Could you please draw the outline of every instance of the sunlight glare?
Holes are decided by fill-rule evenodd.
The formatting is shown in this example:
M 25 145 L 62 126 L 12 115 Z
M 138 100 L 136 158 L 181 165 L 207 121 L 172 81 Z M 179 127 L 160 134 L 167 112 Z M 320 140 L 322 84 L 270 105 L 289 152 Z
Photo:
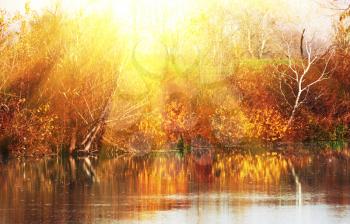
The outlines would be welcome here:
M 145 30 L 162 33 L 167 32 L 174 31 L 179 24 L 183 24 L 196 14 L 199 10 L 198 4 L 194 4 L 196 0 L 77 0 L 73 1 L 65 0 L 61 0 L 60 3 L 65 11 L 71 12 L 82 11 L 88 13 L 104 13 L 106 12 L 111 13 L 117 24 L 119 24 L 123 31 L 130 34 L 135 33 L 139 35 Z M 47 6 L 47 1 L 39 0 L 33 0 L 31 5 L 38 9 L 40 4 L 43 8 Z

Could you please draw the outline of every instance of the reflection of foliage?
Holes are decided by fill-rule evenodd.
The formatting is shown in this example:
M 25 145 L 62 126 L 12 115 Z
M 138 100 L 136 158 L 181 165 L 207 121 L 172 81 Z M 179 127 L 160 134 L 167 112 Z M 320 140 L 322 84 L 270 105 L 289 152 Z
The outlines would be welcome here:
M 268 153 L 264 154 L 250 155 L 239 154 L 231 156 L 227 156 L 227 154 L 218 154 L 218 162 L 214 164 L 214 169 L 220 169 L 222 174 L 227 178 L 236 180 L 237 182 L 248 183 L 277 184 L 279 184 L 282 175 L 286 174 L 288 170 L 288 164 L 286 159 L 276 153 Z
M 341 151 L 327 150 L 320 151 L 317 156 L 293 150 L 290 154 L 283 155 L 278 153 L 248 154 L 221 151 L 204 153 L 203 158 L 212 157 L 211 163 L 202 163 L 198 161 L 198 155 L 192 153 L 179 157 L 176 153 L 148 154 L 141 156 L 122 156 L 114 159 L 92 160 L 92 164 L 100 183 L 92 183 L 85 173 L 84 160 L 64 159 L 59 158 L 38 160 L 11 160 L 5 165 L 0 162 L 0 206 L 3 211 L 15 209 L 17 211 L 8 213 L 8 219 L 15 223 L 23 223 L 29 215 L 37 220 L 50 221 L 53 215 L 60 214 L 58 219 L 66 223 L 72 214 L 84 214 L 79 221 L 86 223 L 93 222 L 97 213 L 100 218 L 109 218 L 112 212 L 118 212 L 118 219 L 130 219 L 129 212 L 137 209 L 138 213 L 178 208 L 177 200 L 172 201 L 172 196 L 187 195 L 212 192 L 239 193 L 264 193 L 268 194 L 275 190 L 277 194 L 291 193 L 295 188 L 290 168 L 290 164 L 295 168 L 306 191 L 310 189 L 317 189 L 323 192 L 334 191 L 334 185 L 339 189 L 335 198 L 327 194 L 316 200 L 338 200 L 342 203 L 349 203 L 348 186 L 350 150 Z M 34 203 L 45 204 L 45 210 L 40 207 L 34 214 L 32 208 Z M 191 207 L 191 200 L 185 196 L 182 206 Z M 92 210 L 91 205 L 95 203 L 107 204 L 111 207 L 97 206 Z M 1 218 L 6 221 L 6 216 Z M 135 200 L 136 197 L 143 200 Z

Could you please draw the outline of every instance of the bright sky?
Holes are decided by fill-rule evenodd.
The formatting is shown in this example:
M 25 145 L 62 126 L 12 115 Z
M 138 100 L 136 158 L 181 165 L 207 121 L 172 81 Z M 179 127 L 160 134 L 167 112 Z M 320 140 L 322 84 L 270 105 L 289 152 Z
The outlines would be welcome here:
M 167 9 L 172 11 L 172 16 L 176 15 L 177 19 L 187 13 L 191 13 L 190 11 L 186 11 L 190 3 L 188 2 L 200 2 L 201 0 L 126 0 L 60 0 L 64 8 L 72 10 L 82 8 L 80 7 L 86 8 L 86 2 L 89 2 L 89 6 L 88 10 L 96 10 L 100 6 L 99 2 L 107 2 L 110 4 L 120 20 L 126 19 L 130 20 L 133 1 L 137 2 L 139 8 L 143 10 L 143 17 L 147 16 L 149 18 L 156 14 L 155 10 L 161 11 L 165 5 Z M 319 4 L 319 2 L 329 1 L 327 0 L 269 0 L 265 1 L 261 0 L 249 0 L 257 3 L 262 2 L 265 4 L 270 1 L 272 5 L 281 1 L 287 2 L 288 8 L 281 9 L 281 13 L 283 14 L 284 10 L 295 16 L 297 25 L 301 28 L 306 28 L 309 34 L 327 39 L 331 33 L 332 23 L 332 19 L 334 19 L 334 13 Z M 0 0 L 0 7 L 12 12 L 19 10 L 20 11 L 24 9 L 24 5 L 27 0 Z M 31 6 L 35 9 L 42 9 L 56 1 L 52 0 L 31 0 Z M 216 0 L 224 2 L 224 4 L 232 4 L 232 2 L 237 2 L 237 0 Z M 328 0 L 335 2 L 344 1 L 346 0 Z M 243 4 L 247 0 L 241 0 Z M 192 5 L 192 9 L 197 8 Z M 209 2 L 208 0 L 203 0 L 201 1 L 205 1 Z M 177 13 L 181 13 L 181 15 L 175 14 Z M 176 19 L 172 22 L 176 23 Z

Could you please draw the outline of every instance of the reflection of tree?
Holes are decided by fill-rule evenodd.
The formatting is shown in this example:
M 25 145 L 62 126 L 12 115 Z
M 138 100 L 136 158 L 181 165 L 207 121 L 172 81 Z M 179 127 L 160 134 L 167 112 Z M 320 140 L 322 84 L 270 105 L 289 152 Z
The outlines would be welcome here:
M 194 199 L 187 195 L 192 194 L 198 195 L 198 202 L 200 206 L 205 206 L 206 200 L 200 196 L 212 192 L 243 193 L 284 194 L 293 192 L 295 187 L 294 181 L 288 163 L 292 164 L 302 186 L 304 192 L 315 189 L 319 192 L 325 192 L 324 197 L 311 199 L 327 203 L 346 204 L 350 203 L 347 193 L 349 185 L 349 153 L 325 151 L 317 157 L 309 154 L 291 155 L 282 155 L 275 153 L 256 154 L 225 152 L 211 150 L 207 152 L 203 149 L 198 149 L 191 153 L 183 155 L 172 153 L 156 154 L 152 153 L 140 156 L 127 156 L 105 160 L 101 159 L 97 160 L 90 159 L 91 164 L 84 159 L 55 159 L 35 161 L 22 161 L 10 160 L 7 165 L 0 164 L 0 221 L 6 223 L 10 220 L 16 223 L 28 220 L 42 220 L 46 222 L 57 222 L 62 223 L 79 220 L 83 223 L 91 222 L 98 217 L 116 219 L 133 219 L 135 214 L 139 214 L 194 206 Z M 239 201 L 233 201 L 229 198 L 219 197 L 217 202 L 223 204 L 222 200 L 229 200 L 230 206 L 241 205 L 250 206 L 251 202 L 244 199 L 233 199 Z M 94 172 L 99 181 L 93 183 L 91 177 Z
M 312 188 L 316 186 L 318 191 L 325 193 L 325 198 L 318 198 L 312 199 L 316 201 L 324 200 L 325 203 L 330 204 L 349 204 L 350 200 L 347 194 L 350 182 L 349 179 L 350 172 L 349 167 L 349 162 L 350 154 L 349 150 L 337 151 L 325 150 L 316 157 L 309 156 L 305 156 L 302 160 L 296 157 L 292 159 L 293 163 L 296 168 L 296 171 L 299 175 L 300 181 L 305 188 Z

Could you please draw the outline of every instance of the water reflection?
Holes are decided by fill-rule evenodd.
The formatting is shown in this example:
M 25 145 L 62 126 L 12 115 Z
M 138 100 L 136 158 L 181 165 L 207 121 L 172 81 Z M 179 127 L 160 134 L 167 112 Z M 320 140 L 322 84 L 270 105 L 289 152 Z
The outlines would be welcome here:
M 32 160 L 11 160 L 4 164 L 0 164 L 0 223 L 109 223 L 113 222 L 128 223 L 173 223 L 246 223 L 281 223 L 309 223 L 312 216 L 321 213 L 319 223 L 347 223 L 350 219 L 350 183 L 349 160 L 346 154 L 320 154 L 316 156 L 304 154 L 298 156 L 273 153 L 255 154 L 204 150 L 187 154 L 175 153 L 148 154 L 140 156 L 125 156 L 112 159 L 80 158 Z

